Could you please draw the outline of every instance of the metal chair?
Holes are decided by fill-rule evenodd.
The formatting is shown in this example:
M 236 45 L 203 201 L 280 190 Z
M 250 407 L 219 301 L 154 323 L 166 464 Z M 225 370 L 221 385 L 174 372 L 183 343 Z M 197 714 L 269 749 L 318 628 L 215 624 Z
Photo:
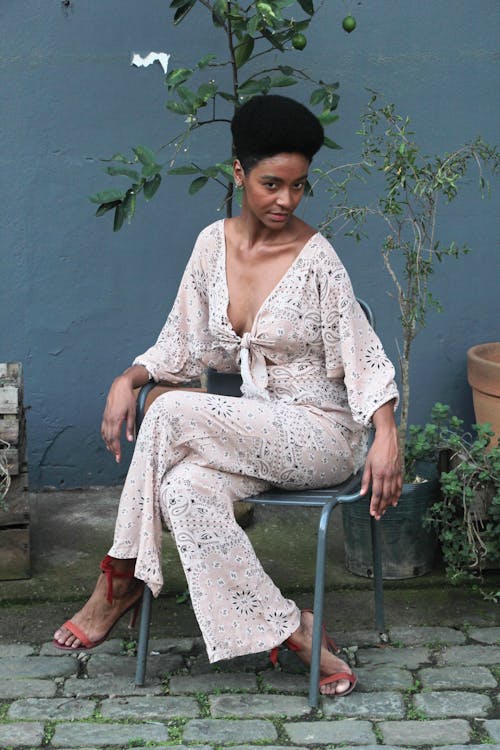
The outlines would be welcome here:
M 329 520 L 333 509 L 339 504 L 352 503 L 362 499 L 359 491 L 361 471 L 341 484 L 329 488 L 294 491 L 282 491 L 276 488 L 245 500 L 255 504 L 317 508 L 321 510 L 318 527 L 313 613 L 314 617 L 312 652 L 310 671 L 309 704 L 317 708 L 319 696 L 320 662 L 324 600 L 324 591 L 327 535 Z M 370 517 L 373 558 L 376 627 L 381 634 L 385 631 L 383 594 L 383 586 L 379 528 L 375 520 Z M 150 623 L 152 596 L 151 591 L 145 586 L 142 602 L 138 646 L 135 685 L 144 686 Z M 207 392 L 225 395 L 240 396 L 241 379 L 239 375 L 220 373 L 210 370 L 207 374 Z M 156 387 L 157 383 L 149 383 L 140 390 L 137 402 L 136 423 L 137 431 L 140 427 L 145 411 L 146 399 L 150 391 Z M 373 328 L 375 319 L 370 308 L 362 299 L 358 301 Z

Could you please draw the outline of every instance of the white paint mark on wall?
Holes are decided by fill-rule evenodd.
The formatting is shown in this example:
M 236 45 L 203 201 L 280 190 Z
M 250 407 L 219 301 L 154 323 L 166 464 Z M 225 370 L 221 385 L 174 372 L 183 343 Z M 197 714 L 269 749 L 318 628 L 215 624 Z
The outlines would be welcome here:
M 159 52 L 151 52 L 144 57 L 137 53 L 133 53 L 132 57 L 131 64 L 140 67 L 147 67 L 156 61 L 159 62 L 162 67 L 165 74 L 167 73 L 170 54 Z

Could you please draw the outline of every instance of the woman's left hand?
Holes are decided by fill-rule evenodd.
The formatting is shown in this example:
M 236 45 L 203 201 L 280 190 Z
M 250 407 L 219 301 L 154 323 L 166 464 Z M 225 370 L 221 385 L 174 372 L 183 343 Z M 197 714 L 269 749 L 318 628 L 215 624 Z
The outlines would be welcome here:
M 389 507 L 396 506 L 402 490 L 402 473 L 398 431 L 394 419 L 392 402 L 381 406 L 373 415 L 373 421 L 376 431 L 373 443 L 368 453 L 362 478 L 361 493 L 366 495 L 371 485 L 370 515 L 379 520 Z

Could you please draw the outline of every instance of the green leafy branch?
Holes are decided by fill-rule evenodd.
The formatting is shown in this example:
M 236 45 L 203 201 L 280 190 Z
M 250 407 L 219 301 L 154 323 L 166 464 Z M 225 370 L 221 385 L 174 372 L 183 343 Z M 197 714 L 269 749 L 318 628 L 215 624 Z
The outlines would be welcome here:
M 452 242 L 445 244 L 436 239 L 436 218 L 441 198 L 447 204 L 457 196 L 461 182 L 472 165 L 478 169 L 480 191 L 484 194 L 490 188 L 485 176 L 486 169 L 494 173 L 498 168 L 498 149 L 487 144 L 479 137 L 449 154 L 428 157 L 423 154 L 410 127 L 410 119 L 396 113 L 394 104 L 378 104 L 378 94 L 371 91 L 371 98 L 361 119 L 362 154 L 359 162 L 325 171 L 315 170 L 319 177 L 329 182 L 330 210 L 322 230 L 331 235 L 340 232 L 359 240 L 366 235 L 365 224 L 371 216 L 385 222 L 386 231 L 381 250 L 384 265 L 395 288 L 395 295 L 399 306 L 403 344 L 400 359 L 402 382 L 402 398 L 400 428 L 401 445 L 405 446 L 409 407 L 410 379 L 409 369 L 411 349 L 414 339 L 426 324 L 426 315 L 429 308 L 442 309 L 428 286 L 436 264 L 448 257 L 456 258 L 469 252 L 469 247 Z M 350 202 L 350 192 L 354 181 L 367 182 L 374 179 L 374 194 L 379 196 L 372 204 L 362 205 Z
M 96 213 L 97 217 L 114 210 L 114 231 L 119 230 L 125 221 L 131 221 L 135 212 L 137 197 L 141 192 L 147 201 L 155 195 L 162 181 L 162 175 L 193 175 L 188 191 L 193 196 L 210 181 L 215 181 L 224 191 L 222 206 L 226 206 L 227 216 L 231 215 L 234 190 L 230 155 L 211 165 L 203 166 L 191 162 L 177 166 L 178 155 L 189 150 L 190 135 L 200 128 L 218 123 L 229 125 L 236 109 L 253 96 L 305 82 L 313 87 L 309 104 L 320 109 L 318 116 L 325 128 L 339 118 L 335 111 L 339 103 L 338 82 L 316 81 L 296 66 L 278 64 L 260 68 L 242 77 L 242 69 L 261 58 L 304 48 L 305 34 L 315 12 L 313 0 L 256 0 L 245 5 L 235 0 L 172 0 L 170 6 L 174 12 L 173 25 L 181 24 L 197 4 L 209 12 L 211 25 L 226 38 L 227 58 L 219 61 L 214 54 L 205 54 L 191 67 L 177 67 L 164 77 L 168 96 L 165 106 L 170 112 L 183 118 L 184 128 L 158 151 L 173 150 L 163 162 L 149 147 L 139 146 L 133 149 L 133 156 L 129 159 L 122 153 L 114 154 L 106 171 L 110 176 L 132 180 L 129 188 L 104 190 L 90 197 L 93 202 L 99 204 Z M 285 11 L 292 6 L 306 17 L 297 20 L 294 16 L 286 16 Z M 328 136 L 324 144 L 331 149 L 340 147 Z

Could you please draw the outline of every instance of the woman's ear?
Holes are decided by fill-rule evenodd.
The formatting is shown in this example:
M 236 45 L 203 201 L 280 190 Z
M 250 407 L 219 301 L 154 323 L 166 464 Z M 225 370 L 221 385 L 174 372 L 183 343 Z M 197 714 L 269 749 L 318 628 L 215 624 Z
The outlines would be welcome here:
M 235 159 L 233 163 L 233 174 L 234 182 L 236 187 L 242 187 L 244 179 L 245 174 L 242 166 L 239 160 Z

